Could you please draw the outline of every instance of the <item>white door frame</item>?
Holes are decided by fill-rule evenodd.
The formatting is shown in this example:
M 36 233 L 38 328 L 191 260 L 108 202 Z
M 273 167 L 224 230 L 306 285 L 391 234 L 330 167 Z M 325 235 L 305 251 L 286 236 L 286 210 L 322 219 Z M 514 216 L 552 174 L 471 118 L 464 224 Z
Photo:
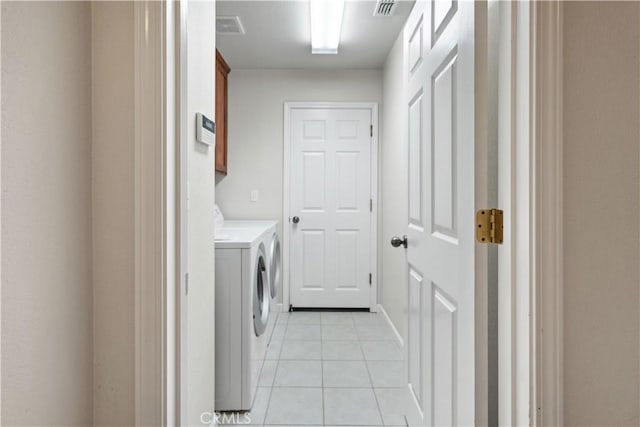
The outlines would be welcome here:
M 166 121 L 171 97 L 166 88 L 175 83 L 176 133 L 180 134 L 179 124 L 186 123 L 179 100 L 185 74 L 177 67 L 176 82 L 169 82 L 171 77 L 156 71 L 178 66 L 174 62 L 186 54 L 186 24 L 183 18 L 187 3 L 182 0 L 173 12 L 164 2 L 145 1 L 137 3 L 134 29 L 136 36 L 136 260 L 136 339 L 136 425 L 173 425 L 179 423 L 184 389 L 180 391 L 179 329 L 172 342 L 166 334 L 172 330 L 170 324 L 181 316 L 179 305 L 169 306 L 166 300 L 183 285 L 178 265 L 174 266 L 175 275 L 169 277 L 167 269 L 175 252 L 183 219 L 176 215 L 173 226 L 177 236 L 173 242 L 167 238 L 170 227 L 168 188 L 169 163 L 176 166 L 175 174 L 186 171 L 180 159 L 178 141 L 173 152 L 167 149 L 171 137 Z M 528 330 L 528 335 L 512 342 L 528 345 L 529 368 L 511 371 L 513 385 L 522 379 L 530 385 L 527 397 L 513 393 L 500 396 L 501 402 L 528 402 L 531 412 L 529 425 L 558 426 L 563 422 L 562 401 L 562 300 L 563 254 L 562 223 L 562 2 L 530 2 L 530 35 L 532 48 L 529 56 L 531 80 L 529 159 L 530 171 L 530 214 L 531 222 L 529 308 L 513 306 L 513 316 L 500 322 L 510 322 L 514 331 Z M 283 211 L 284 251 L 283 264 L 287 272 L 289 257 L 289 166 L 290 145 L 288 127 L 291 108 L 333 107 L 371 108 L 373 112 L 372 189 L 374 204 L 372 220 L 372 265 L 376 266 L 377 236 L 378 107 L 376 103 L 333 103 L 285 102 L 284 176 Z M 181 40 L 176 43 L 176 58 L 165 54 L 172 47 L 165 44 L 169 22 L 173 22 Z M 372 300 L 371 309 L 376 310 L 377 288 L 377 268 L 373 268 Z M 285 274 L 283 288 L 284 308 L 289 305 L 289 276 Z M 176 186 L 173 202 L 179 205 L 181 186 Z M 173 374 L 170 367 L 172 356 L 175 364 Z M 145 37 L 145 25 L 150 29 Z
M 166 287 L 175 290 L 176 300 L 173 307 L 167 306 L 166 317 L 171 319 L 174 324 L 173 352 L 175 356 L 175 374 L 173 396 L 167 396 L 167 401 L 174 406 L 173 417 L 167 425 L 188 425 L 187 343 L 188 333 L 187 311 L 188 307 L 187 291 L 188 253 L 187 193 L 188 171 L 187 159 L 188 125 L 187 81 L 188 77 L 187 57 L 188 25 L 188 0 L 179 0 L 175 2 L 173 17 L 167 19 L 167 25 L 175 26 L 173 41 L 176 53 L 166 57 L 173 62 L 166 67 L 174 70 L 174 79 L 171 83 L 175 89 L 173 116 L 176 123 L 174 131 L 174 158 L 167 156 L 166 161 L 175 165 L 173 206 L 166 207 L 176 213 L 174 229 L 175 236 L 172 254 L 176 261 L 172 283 Z
M 180 213 L 183 206 L 186 164 L 182 146 L 185 139 L 181 137 L 186 123 L 184 96 L 186 81 L 186 25 L 187 1 L 165 2 L 146 0 L 134 4 L 135 92 L 135 372 L 135 426 L 153 425 L 164 426 L 180 425 L 186 395 L 181 379 L 180 343 L 182 339 L 179 318 L 183 316 L 181 292 L 184 284 L 184 266 L 186 261 L 184 224 L 186 220 Z
M 533 235 L 531 259 L 532 270 L 531 289 L 532 306 L 531 327 L 533 334 L 531 354 L 531 387 L 532 417 L 531 424 L 542 426 L 563 426 L 563 204 L 563 141 L 562 137 L 563 83 L 563 2 L 532 2 L 533 41 L 532 58 L 532 133 L 531 168 L 533 176 L 532 221 Z
M 378 137 L 379 130 L 378 125 L 378 103 L 372 102 L 284 102 L 284 109 L 283 189 L 283 216 L 282 220 L 283 230 L 283 295 L 283 311 L 289 310 L 290 300 L 290 243 L 291 235 L 289 223 L 290 213 L 290 183 L 291 151 L 290 128 L 291 110 L 296 109 L 329 109 L 333 108 L 350 109 L 367 109 L 371 111 L 373 129 L 371 159 L 371 198 L 373 202 L 373 209 L 370 227 L 371 245 L 370 260 L 372 279 L 370 294 L 370 312 L 377 312 L 378 270 L 377 266 L 378 242 Z
M 530 17 L 531 6 L 529 1 L 500 3 L 499 116 L 499 197 L 498 206 L 505 211 L 504 243 L 498 247 L 499 264 L 498 273 L 498 308 L 499 326 L 498 331 L 499 425 L 529 425 L 530 417 L 530 322 L 529 318 L 531 275 L 531 246 L 528 238 L 532 231 L 532 211 L 531 197 L 532 187 L 530 150 L 531 144 L 531 85 L 530 60 L 531 56 Z
M 0 426 L 2 423 L 2 369 L 1 356 L 0 359 Z M 2 330 L 2 307 L 2 287 L 0 282 L 0 331 Z M 0 225 L 2 222 L 2 198 L 0 198 Z M 1 175 L 2 177 L 1 168 L 2 163 L 0 154 L 0 191 L 1 189 Z M 2 354 L 2 335 L 0 332 L 0 355 Z M 2 239 L 0 239 L 0 261 L 2 258 Z M 2 105 L 1 82 L 1 75 L 0 78 L 0 105 Z M 2 152 L 2 143 L 1 130 L 0 133 L 0 153 Z M 0 34 L 1 32 L 1 25 L 2 19 L 1 6 L 0 8 Z M 1 54 L 0 55 L 0 70 L 2 69 L 2 65 Z M 0 264 L 0 277 L 2 277 L 1 270 L 1 261 Z M 1 118 L 0 119 L 0 130 L 2 129 Z M 0 53 L 1 51 L 1 39 L 0 41 Z
M 167 380 L 165 362 L 169 353 L 163 345 L 166 329 L 166 297 L 165 288 L 167 281 L 164 256 L 166 249 L 166 210 L 157 208 L 163 204 L 166 174 L 165 162 L 156 160 L 164 158 L 166 149 L 165 96 L 164 80 L 160 72 L 165 66 L 163 41 L 166 29 L 163 20 L 166 10 L 163 4 L 145 1 L 134 4 L 135 84 L 135 329 L 135 425 L 162 425 L 166 423 L 165 400 Z
M 500 425 L 563 426 L 563 289 L 563 204 L 562 109 L 562 2 L 512 2 L 510 61 L 512 84 L 507 114 L 511 135 L 511 176 L 500 178 L 508 180 L 507 206 L 499 206 L 505 210 L 505 238 L 510 238 L 508 252 L 500 254 L 511 261 L 507 277 L 501 276 L 500 329 Z M 509 237 L 510 230 L 526 231 Z M 522 202 L 516 202 L 516 195 Z

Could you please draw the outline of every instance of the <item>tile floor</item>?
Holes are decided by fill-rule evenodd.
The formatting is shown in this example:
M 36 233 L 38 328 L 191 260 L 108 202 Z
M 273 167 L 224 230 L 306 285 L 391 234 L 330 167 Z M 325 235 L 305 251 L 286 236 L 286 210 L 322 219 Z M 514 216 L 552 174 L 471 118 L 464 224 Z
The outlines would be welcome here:
M 410 399 L 403 380 L 403 354 L 392 331 L 383 315 L 363 312 L 295 312 L 282 314 L 279 318 L 259 381 L 259 386 L 252 411 L 248 414 L 253 425 L 272 426 L 406 426 L 404 415 L 410 407 Z

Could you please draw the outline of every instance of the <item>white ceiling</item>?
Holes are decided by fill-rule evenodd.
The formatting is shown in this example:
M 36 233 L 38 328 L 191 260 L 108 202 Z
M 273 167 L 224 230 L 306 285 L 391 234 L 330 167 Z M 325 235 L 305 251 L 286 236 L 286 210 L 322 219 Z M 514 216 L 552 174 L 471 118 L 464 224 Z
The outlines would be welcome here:
M 239 15 L 245 30 L 245 35 L 217 35 L 217 46 L 231 68 L 242 69 L 375 69 L 381 67 L 403 26 L 415 0 L 399 0 L 394 15 L 387 17 L 373 16 L 376 0 L 346 0 L 338 55 L 312 55 L 310 41 L 309 2 L 304 0 L 261 0 L 257 1 L 237 0 L 217 1 L 217 15 Z

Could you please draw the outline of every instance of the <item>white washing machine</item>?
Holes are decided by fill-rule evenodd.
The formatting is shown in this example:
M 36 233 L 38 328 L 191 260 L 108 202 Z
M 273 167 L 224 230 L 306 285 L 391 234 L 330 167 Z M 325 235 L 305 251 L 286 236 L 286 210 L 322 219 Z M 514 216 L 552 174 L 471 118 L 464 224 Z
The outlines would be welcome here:
M 227 220 L 217 205 L 215 206 L 216 224 L 216 228 L 221 230 L 220 233 L 224 233 L 223 229 L 242 229 L 246 228 L 263 229 L 268 229 L 267 233 L 264 238 L 264 243 L 267 253 L 267 267 L 270 280 L 270 292 L 271 299 L 270 303 L 271 316 L 268 323 L 267 330 L 267 334 L 270 342 L 279 314 L 282 310 L 280 296 L 282 285 L 282 264 L 281 247 L 277 228 L 278 222 L 265 220 Z
M 280 242 L 276 226 L 273 231 L 270 237 L 267 253 L 269 264 L 270 287 L 271 305 L 272 320 L 274 325 L 275 325 L 282 307 L 280 300 L 283 276 L 282 271 L 282 255 Z
M 247 410 L 251 408 L 257 387 L 259 375 L 265 358 L 270 335 L 268 328 L 270 321 L 270 295 L 267 247 L 265 243 L 270 236 L 270 229 L 265 227 L 247 227 L 241 228 L 219 227 L 216 231 L 216 275 L 216 326 L 216 384 L 215 409 L 219 411 Z
M 222 229 L 256 228 L 258 229 L 265 228 L 268 230 L 263 242 L 266 249 L 267 265 L 270 287 L 269 291 L 271 299 L 270 304 L 271 314 L 267 331 L 270 340 L 274 328 L 281 310 L 281 305 L 280 296 L 282 285 L 282 261 L 280 241 L 277 230 L 277 221 L 259 221 L 237 220 L 226 220 Z

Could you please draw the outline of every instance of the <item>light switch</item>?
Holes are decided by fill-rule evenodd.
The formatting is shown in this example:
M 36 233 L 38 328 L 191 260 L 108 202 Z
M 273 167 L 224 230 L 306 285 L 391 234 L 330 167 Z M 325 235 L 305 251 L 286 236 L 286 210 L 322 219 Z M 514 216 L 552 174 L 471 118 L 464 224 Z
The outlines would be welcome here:
M 258 190 L 252 190 L 250 194 L 250 201 L 253 202 L 257 202 L 259 198 L 259 194 Z

